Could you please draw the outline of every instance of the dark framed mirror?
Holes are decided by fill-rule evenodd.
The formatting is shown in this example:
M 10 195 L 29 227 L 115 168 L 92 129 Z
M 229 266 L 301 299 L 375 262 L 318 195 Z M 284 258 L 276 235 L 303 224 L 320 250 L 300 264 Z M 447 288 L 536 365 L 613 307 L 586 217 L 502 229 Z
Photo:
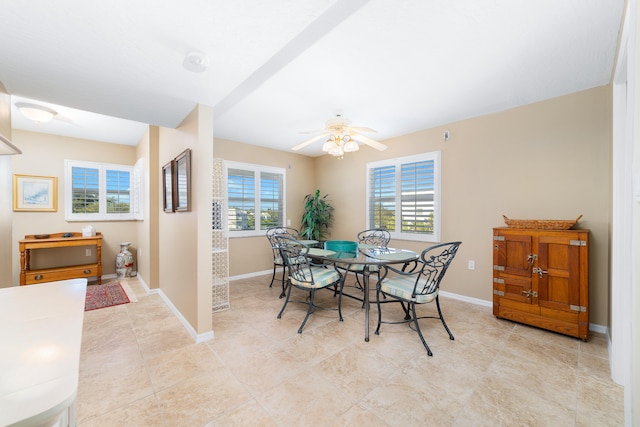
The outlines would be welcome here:
M 175 212 L 175 182 L 174 178 L 175 160 L 172 160 L 166 164 L 162 168 L 162 174 L 163 196 L 163 208 L 164 212 Z
M 176 196 L 174 200 L 175 202 L 175 212 L 186 211 L 190 211 L 191 207 L 191 150 L 187 149 L 175 158 L 175 186 Z

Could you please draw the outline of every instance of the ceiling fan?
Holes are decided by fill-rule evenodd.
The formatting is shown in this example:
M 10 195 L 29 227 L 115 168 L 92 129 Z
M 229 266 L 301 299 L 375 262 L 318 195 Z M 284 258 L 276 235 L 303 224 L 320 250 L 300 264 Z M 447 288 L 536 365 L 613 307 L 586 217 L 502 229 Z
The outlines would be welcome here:
M 335 117 L 326 121 L 324 129 L 312 131 L 300 132 L 309 134 L 320 132 L 320 133 L 293 147 L 292 150 L 296 151 L 325 137 L 328 137 L 322 148 L 326 152 L 334 156 L 339 157 L 343 156 L 345 152 L 351 152 L 359 150 L 359 142 L 381 151 L 385 150 L 387 146 L 362 134 L 363 133 L 374 133 L 378 131 L 367 127 L 351 126 L 351 121 L 338 113 Z

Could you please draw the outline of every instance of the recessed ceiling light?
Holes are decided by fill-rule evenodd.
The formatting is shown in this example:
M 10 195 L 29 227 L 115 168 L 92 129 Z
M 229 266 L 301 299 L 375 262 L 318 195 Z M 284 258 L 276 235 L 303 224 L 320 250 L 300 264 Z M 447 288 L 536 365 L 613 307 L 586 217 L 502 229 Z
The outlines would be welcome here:
M 41 123 L 47 122 L 53 119 L 53 117 L 58 114 L 56 111 L 50 108 L 40 105 L 30 103 L 21 102 L 14 104 L 20 111 L 23 115 L 31 120 Z
M 194 72 L 200 73 L 205 71 L 208 66 L 210 61 L 208 57 L 204 54 L 200 52 L 188 52 L 183 62 L 183 67 L 188 70 Z

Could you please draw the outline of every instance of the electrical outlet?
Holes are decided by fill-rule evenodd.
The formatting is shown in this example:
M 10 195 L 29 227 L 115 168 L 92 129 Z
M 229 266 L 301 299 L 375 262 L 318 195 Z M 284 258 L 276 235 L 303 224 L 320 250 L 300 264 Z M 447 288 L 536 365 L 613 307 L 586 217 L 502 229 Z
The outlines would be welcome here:
M 289 219 L 287 219 L 287 226 L 291 226 L 291 220 Z
M 90 249 L 86 249 L 85 252 L 85 256 L 89 257 L 90 256 L 92 255 L 92 250 Z
M 475 261 L 473 260 L 469 260 L 468 263 L 468 269 L 471 270 L 475 270 Z

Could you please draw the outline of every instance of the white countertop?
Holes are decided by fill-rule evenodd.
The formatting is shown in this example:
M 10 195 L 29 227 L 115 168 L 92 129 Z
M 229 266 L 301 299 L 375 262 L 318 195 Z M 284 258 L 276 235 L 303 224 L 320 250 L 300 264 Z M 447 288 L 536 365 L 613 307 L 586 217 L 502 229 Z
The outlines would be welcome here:
M 78 384 L 80 351 L 87 279 L 72 279 L 61 281 L 16 287 L 0 288 L 0 425 L 30 426 L 39 424 L 64 410 L 75 401 Z

